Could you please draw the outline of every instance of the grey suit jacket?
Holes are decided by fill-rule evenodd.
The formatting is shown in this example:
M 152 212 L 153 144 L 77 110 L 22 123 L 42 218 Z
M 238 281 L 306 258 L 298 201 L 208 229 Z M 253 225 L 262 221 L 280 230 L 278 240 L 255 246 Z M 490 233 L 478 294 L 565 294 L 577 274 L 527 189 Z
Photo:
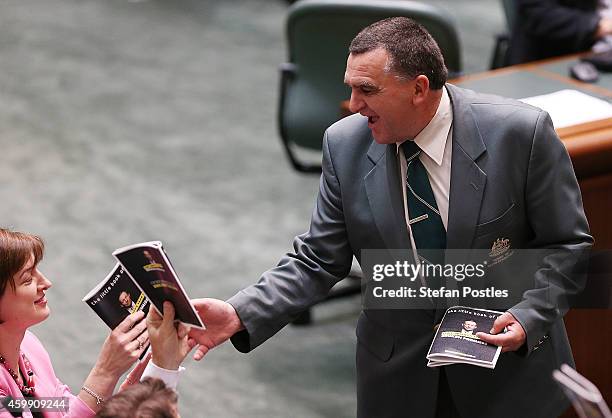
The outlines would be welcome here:
M 588 248 L 592 242 L 583 210 L 579 188 L 567 152 L 555 133 L 549 116 L 543 111 L 515 101 L 479 94 L 447 84 L 453 108 L 453 145 L 447 236 L 447 248 L 489 248 L 497 237 L 508 237 L 516 248 Z M 292 252 L 285 255 L 276 267 L 264 273 L 257 283 L 241 291 L 227 301 L 235 307 L 246 329 L 231 339 L 237 349 L 244 352 L 251 350 L 273 335 L 302 311 L 324 298 L 333 285 L 348 274 L 353 256 L 360 262 L 363 249 L 408 249 L 410 242 L 405 222 L 395 145 L 380 145 L 373 140 L 365 117 L 353 115 L 334 124 L 326 131 L 323 143 L 323 175 L 309 231 L 295 238 Z M 559 309 L 547 288 L 563 289 L 555 297 L 577 291 L 582 283 L 571 283 L 555 265 L 542 267 L 534 277 L 534 289 L 526 292 L 521 302 L 510 310 L 526 330 L 527 340 L 523 353 L 502 353 L 495 370 L 463 365 L 448 366 L 446 370 L 453 399 L 464 417 L 548 417 L 558 415 L 566 406 L 564 399 L 550 378 L 552 370 L 564 362 L 574 364 L 562 319 L 565 309 Z M 433 417 L 435 413 L 439 370 L 426 367 L 425 357 L 433 336 L 433 325 L 440 320 L 432 310 L 365 310 L 360 316 L 357 327 L 357 381 L 358 417 Z

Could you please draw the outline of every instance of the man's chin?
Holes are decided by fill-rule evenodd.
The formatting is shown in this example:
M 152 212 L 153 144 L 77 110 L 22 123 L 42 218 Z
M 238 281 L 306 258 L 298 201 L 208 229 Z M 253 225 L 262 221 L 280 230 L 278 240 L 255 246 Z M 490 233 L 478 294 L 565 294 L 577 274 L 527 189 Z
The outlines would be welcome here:
M 383 145 L 393 144 L 394 143 L 398 142 L 397 140 L 383 136 L 374 134 L 374 132 L 372 132 L 372 135 L 376 143 Z

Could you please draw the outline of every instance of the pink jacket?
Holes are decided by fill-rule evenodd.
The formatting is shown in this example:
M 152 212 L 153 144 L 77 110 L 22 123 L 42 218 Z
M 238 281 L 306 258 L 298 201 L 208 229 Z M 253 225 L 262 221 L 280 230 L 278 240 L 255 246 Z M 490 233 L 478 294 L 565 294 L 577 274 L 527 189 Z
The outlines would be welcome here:
M 31 332 L 27 331 L 21 345 L 21 349 L 29 360 L 34 373 L 35 383 L 35 397 L 65 397 L 69 398 L 69 412 L 43 412 L 43 417 L 56 418 L 62 417 L 67 418 L 83 418 L 92 417 L 96 414 L 81 400 L 72 394 L 71 395 L 70 389 L 57 378 L 54 372 L 51 361 L 48 354 L 39 340 Z M 0 397 L 9 396 L 22 398 L 23 397 L 17 385 L 6 369 L 0 365 Z M 0 418 L 8 418 L 12 417 L 8 411 L 4 410 L 0 410 Z M 28 418 L 32 416 L 29 411 L 24 411 L 23 418 Z

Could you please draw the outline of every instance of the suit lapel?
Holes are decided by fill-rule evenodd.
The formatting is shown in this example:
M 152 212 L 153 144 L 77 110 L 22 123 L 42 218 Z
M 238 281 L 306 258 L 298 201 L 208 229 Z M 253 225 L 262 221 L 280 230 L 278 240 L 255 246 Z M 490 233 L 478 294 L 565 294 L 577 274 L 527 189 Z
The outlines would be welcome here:
M 395 144 L 389 145 L 382 145 L 373 141 L 368 152 L 368 158 L 375 164 L 371 171 L 364 177 L 365 188 L 372 213 L 377 227 L 388 249 L 398 249 L 411 248 L 405 220 L 397 158 Z
M 453 109 L 453 128 L 451 174 L 449 201 L 449 215 L 447 233 L 447 248 L 464 249 L 471 248 L 479 215 L 484 190 L 486 183 L 486 175 L 474 161 L 487 150 L 484 143 L 474 117 L 470 103 L 463 99 L 464 93 L 459 89 L 451 85 L 447 85 Z

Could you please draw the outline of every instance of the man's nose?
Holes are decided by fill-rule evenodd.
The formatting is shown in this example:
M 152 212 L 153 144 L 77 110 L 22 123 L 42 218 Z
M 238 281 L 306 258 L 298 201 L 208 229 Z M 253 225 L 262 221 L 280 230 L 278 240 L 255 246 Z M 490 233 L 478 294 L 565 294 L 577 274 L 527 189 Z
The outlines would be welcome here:
M 365 104 L 361 97 L 360 98 L 359 94 L 352 91 L 349 103 L 349 110 L 353 113 L 357 113 L 363 108 Z

